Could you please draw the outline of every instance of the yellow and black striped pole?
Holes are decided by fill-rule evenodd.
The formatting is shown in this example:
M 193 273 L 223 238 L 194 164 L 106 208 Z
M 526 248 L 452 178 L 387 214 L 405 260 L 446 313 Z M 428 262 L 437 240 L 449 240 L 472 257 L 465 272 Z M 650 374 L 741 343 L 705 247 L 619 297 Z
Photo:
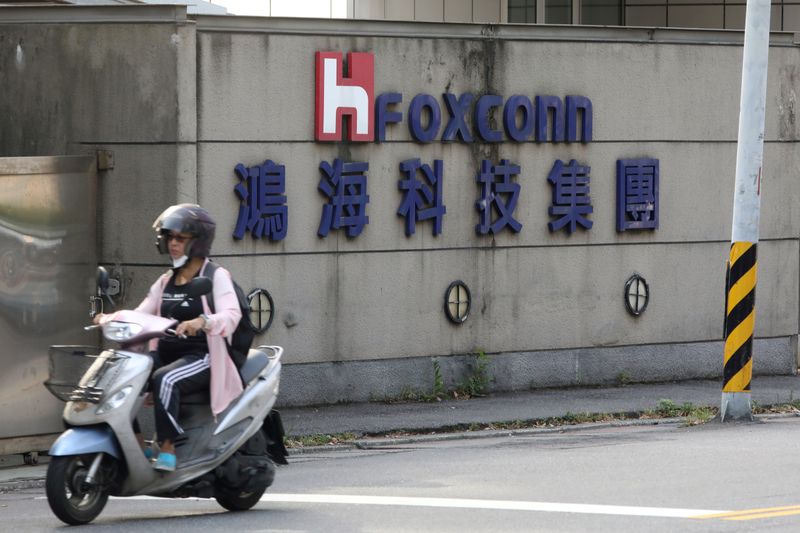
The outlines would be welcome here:
M 771 0 L 747 0 L 737 152 L 732 234 L 726 286 L 726 309 L 723 384 L 720 417 L 722 421 L 752 419 L 751 400 L 751 382 L 753 363 L 753 337 L 755 322 L 755 296 L 757 261 L 756 257 L 760 212 L 761 172 L 762 167 Z
M 734 393 L 749 392 L 752 374 L 752 348 L 755 317 L 755 296 L 757 261 L 757 243 L 736 242 L 731 245 L 727 285 L 723 385 L 723 392 Z

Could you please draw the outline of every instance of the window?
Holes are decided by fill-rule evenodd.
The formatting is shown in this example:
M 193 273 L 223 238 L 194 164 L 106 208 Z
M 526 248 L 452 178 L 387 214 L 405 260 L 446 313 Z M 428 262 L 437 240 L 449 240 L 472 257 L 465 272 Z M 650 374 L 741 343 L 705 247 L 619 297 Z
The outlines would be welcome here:
M 580 23 L 587 25 L 622 25 L 622 0 L 581 0 Z
M 572 0 L 545 0 L 545 23 L 552 24 L 572 24 Z
M 508 22 L 513 23 L 532 23 L 536 22 L 536 0 L 508 0 Z
M 549 24 L 572 24 L 580 18 L 580 24 L 595 25 L 622 25 L 623 15 L 622 0 L 544 0 L 537 6 L 537 0 L 508 0 L 508 23 L 528 23 L 543 22 Z

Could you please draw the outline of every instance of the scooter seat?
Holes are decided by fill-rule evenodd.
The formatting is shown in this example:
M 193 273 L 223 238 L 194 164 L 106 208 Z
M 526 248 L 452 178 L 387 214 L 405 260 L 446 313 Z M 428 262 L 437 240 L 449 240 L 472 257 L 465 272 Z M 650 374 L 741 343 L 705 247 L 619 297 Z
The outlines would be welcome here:
M 264 352 L 254 349 L 250 349 L 245 363 L 239 370 L 240 374 L 244 383 L 247 384 L 258 376 L 269 363 L 269 358 Z M 181 404 L 202 405 L 210 405 L 210 395 L 208 390 L 202 390 L 181 396 Z
M 269 363 L 269 358 L 264 352 L 254 349 L 250 349 L 244 365 L 240 369 L 240 374 L 245 385 L 249 383 L 266 368 Z

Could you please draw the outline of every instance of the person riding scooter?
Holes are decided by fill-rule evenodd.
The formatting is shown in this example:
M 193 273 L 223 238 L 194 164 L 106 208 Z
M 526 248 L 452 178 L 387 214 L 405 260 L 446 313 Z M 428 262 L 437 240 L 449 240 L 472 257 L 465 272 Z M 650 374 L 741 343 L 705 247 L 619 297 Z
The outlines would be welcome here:
M 184 432 L 178 422 L 181 395 L 209 389 L 212 414 L 217 415 L 242 393 L 242 381 L 235 363 L 229 355 L 226 344 L 242 317 L 229 271 L 218 266 L 213 275 L 213 297 L 215 312 L 212 313 L 206 296 L 188 297 L 181 288 L 198 276 L 203 276 L 214 238 L 216 224 L 206 210 L 196 204 L 179 204 L 167 208 L 153 223 L 156 234 L 156 246 L 161 254 L 169 254 L 173 266 L 152 284 L 146 297 L 135 310 L 159 316 L 171 317 L 180 321 L 175 330 L 177 336 L 160 338 L 153 353 L 154 369 L 151 384 L 155 413 L 155 421 L 159 452 L 154 468 L 163 471 L 173 471 L 176 467 L 175 440 Z M 102 323 L 103 317 L 99 314 L 94 323 Z M 145 455 L 153 453 L 146 449 Z

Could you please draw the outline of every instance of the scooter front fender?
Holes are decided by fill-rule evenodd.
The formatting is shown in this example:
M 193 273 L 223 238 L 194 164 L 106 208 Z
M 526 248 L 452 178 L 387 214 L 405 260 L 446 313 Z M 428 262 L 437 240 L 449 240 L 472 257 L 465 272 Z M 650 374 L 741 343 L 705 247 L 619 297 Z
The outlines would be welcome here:
M 62 456 L 88 454 L 104 452 L 118 459 L 122 459 L 122 454 L 116 438 L 110 427 L 106 425 L 99 425 L 95 426 L 70 428 L 59 436 L 47 453 L 51 456 Z

